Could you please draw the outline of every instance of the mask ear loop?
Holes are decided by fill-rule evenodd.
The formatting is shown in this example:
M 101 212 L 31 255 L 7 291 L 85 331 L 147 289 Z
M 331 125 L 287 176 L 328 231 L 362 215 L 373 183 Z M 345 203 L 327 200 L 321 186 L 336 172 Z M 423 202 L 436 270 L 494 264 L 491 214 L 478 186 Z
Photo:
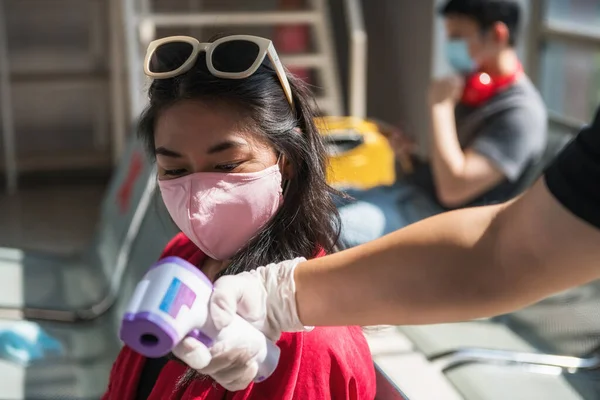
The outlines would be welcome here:
M 289 188 L 290 180 L 288 179 L 282 181 L 282 195 L 285 199 L 285 197 Z M 281 172 L 283 172 L 283 167 L 279 165 L 279 164 L 281 160 L 285 160 L 283 153 L 280 153 L 278 158 L 277 160 L 277 164 Z

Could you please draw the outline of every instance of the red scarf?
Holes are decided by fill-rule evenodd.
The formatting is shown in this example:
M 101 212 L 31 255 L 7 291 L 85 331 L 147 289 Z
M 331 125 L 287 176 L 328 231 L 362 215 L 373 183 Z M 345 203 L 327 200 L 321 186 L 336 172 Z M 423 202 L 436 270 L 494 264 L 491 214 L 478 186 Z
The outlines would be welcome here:
M 466 77 L 461 103 L 472 106 L 480 106 L 495 95 L 511 86 L 520 78 L 524 71 L 522 66 L 520 63 L 513 74 L 494 76 L 484 72 L 477 72 Z
M 360 327 L 333 327 L 329 328 L 317 328 L 308 333 L 283 333 L 277 344 L 282 351 L 278 367 L 272 376 L 262 383 L 250 385 L 247 389 L 236 392 L 229 392 L 209 378 L 195 380 L 188 386 L 176 392 L 176 383 L 185 372 L 187 367 L 175 361 L 169 361 L 163 368 L 148 400 L 221 400 L 225 399 L 240 400 L 276 399 L 280 400 L 341 399 L 374 399 L 376 390 L 373 363 L 367 343 Z M 145 358 L 124 346 L 113 366 L 110 376 L 109 389 L 101 400 L 134 400 L 136 394 Z M 178 256 L 195 265 L 200 265 L 206 256 L 183 234 L 178 234 L 167 246 L 161 257 Z M 325 252 L 321 250 L 315 257 L 325 256 Z

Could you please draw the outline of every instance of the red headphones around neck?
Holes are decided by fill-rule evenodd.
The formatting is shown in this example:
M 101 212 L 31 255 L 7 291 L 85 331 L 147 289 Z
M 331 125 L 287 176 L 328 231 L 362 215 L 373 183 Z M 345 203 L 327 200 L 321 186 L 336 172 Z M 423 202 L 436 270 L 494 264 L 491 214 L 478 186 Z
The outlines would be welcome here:
M 496 94 L 512 85 L 521 75 L 523 72 L 523 68 L 520 63 L 514 73 L 508 75 L 494 76 L 484 72 L 478 72 L 468 75 L 465 79 L 465 85 L 461 99 L 461 103 L 472 106 L 480 106 Z

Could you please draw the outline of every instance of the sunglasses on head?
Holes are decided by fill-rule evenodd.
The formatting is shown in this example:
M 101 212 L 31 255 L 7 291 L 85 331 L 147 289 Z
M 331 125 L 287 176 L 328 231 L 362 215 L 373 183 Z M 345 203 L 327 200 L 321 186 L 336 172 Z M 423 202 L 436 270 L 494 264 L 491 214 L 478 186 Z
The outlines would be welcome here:
M 271 40 L 259 37 L 247 35 L 233 35 L 221 38 L 211 43 L 201 43 L 193 37 L 181 36 L 175 36 L 159 39 L 151 42 L 148 48 L 144 64 L 144 71 L 146 75 L 154 79 L 169 79 L 185 73 L 193 67 L 200 53 L 205 51 L 207 68 L 213 76 L 226 79 L 244 79 L 256 72 L 267 55 L 279 79 L 289 103 L 293 107 L 293 101 L 291 89 L 283 67 Z

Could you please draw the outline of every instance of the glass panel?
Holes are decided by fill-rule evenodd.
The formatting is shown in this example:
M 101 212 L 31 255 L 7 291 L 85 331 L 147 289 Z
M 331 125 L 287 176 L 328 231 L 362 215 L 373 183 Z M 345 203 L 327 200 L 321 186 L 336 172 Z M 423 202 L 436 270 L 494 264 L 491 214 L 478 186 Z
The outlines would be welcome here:
M 586 25 L 586 28 L 598 28 L 598 24 L 600 23 L 600 0 L 546 0 L 546 19 L 564 22 L 571 22 L 575 24 L 582 24 Z
M 584 122 L 589 122 L 593 116 L 595 110 L 600 102 L 600 53 L 592 47 L 569 45 L 559 42 L 548 42 L 542 51 L 540 88 L 549 110 L 562 116 Z

